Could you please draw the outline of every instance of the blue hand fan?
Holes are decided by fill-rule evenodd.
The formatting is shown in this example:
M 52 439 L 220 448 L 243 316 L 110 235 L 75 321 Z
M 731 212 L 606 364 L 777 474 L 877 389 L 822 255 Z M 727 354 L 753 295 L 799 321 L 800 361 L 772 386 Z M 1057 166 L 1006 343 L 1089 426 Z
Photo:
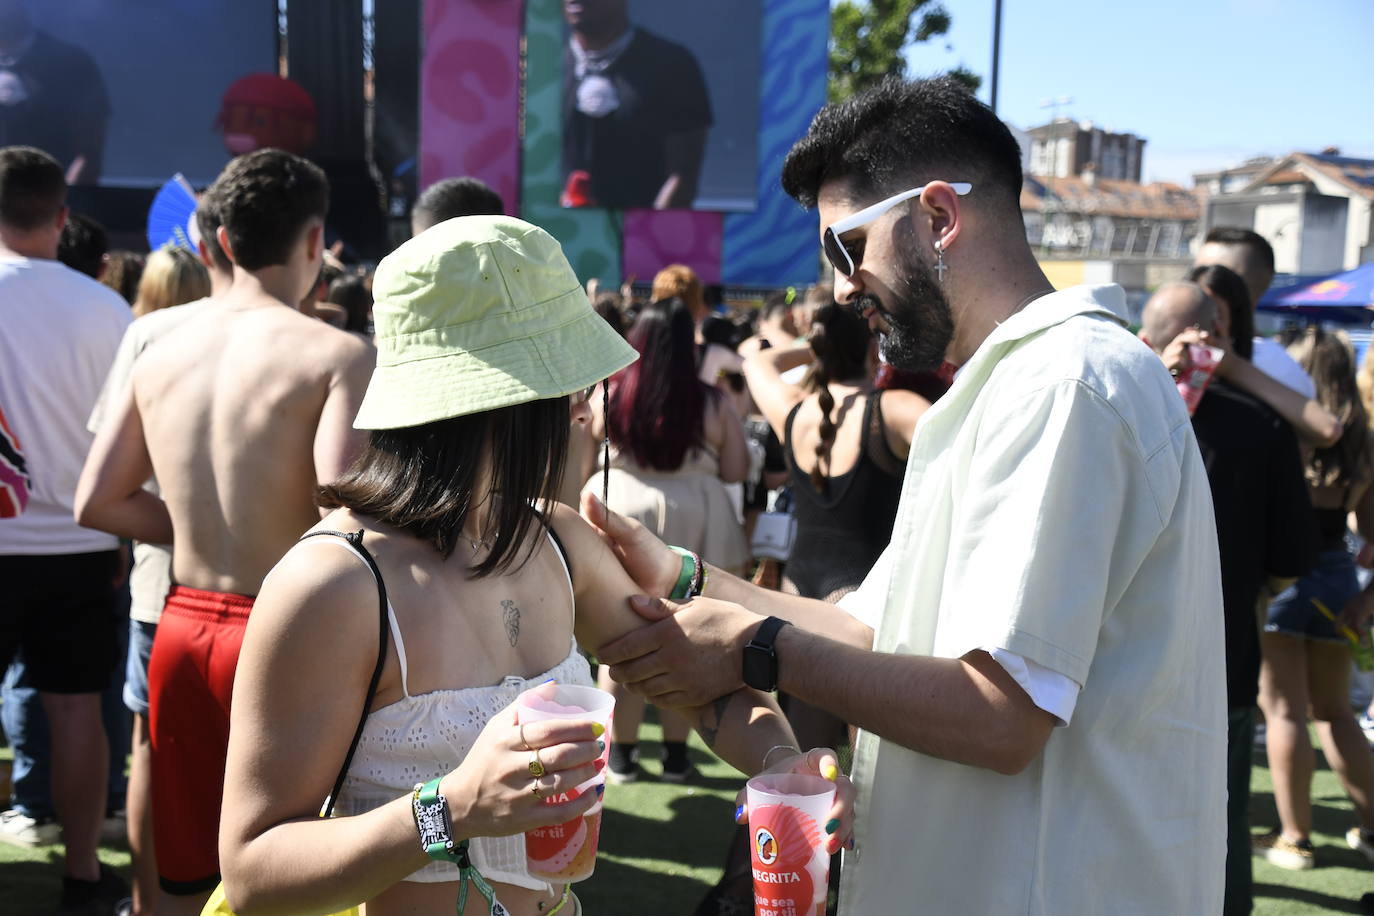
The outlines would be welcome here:
M 147 238 L 151 252 L 155 251 L 166 245 L 177 245 L 193 252 L 197 250 L 195 229 L 193 224 L 197 201 L 194 191 L 182 174 L 178 173 L 158 190 L 150 208 L 147 221 Z

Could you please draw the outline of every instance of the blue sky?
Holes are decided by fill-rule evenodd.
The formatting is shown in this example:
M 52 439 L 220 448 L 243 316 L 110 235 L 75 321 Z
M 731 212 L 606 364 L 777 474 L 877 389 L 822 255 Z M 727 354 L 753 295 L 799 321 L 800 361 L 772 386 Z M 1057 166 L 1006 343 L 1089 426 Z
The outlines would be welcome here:
M 1040 105 L 1048 98 L 1071 97 L 1060 113 L 1147 138 L 1143 178 L 1192 184 L 1191 172 L 1228 166 L 1249 157 L 1336 146 L 1349 155 L 1374 157 L 1374 0 L 1149 0 L 1003 0 L 1002 55 L 998 113 L 1022 129 L 1046 122 L 1051 112 Z M 986 102 L 990 88 L 993 0 L 943 0 L 953 19 L 949 35 L 916 46 L 908 55 L 910 74 L 925 75 L 961 64 L 985 77 L 981 96 Z

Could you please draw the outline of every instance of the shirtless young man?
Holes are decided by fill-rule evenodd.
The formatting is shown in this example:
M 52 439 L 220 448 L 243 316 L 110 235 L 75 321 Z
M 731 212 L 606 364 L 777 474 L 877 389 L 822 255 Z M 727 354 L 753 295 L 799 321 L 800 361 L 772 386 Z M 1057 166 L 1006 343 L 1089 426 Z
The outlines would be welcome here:
M 319 521 L 313 490 L 345 469 L 360 443 L 351 425 L 373 367 L 371 351 L 359 338 L 302 315 L 295 308 L 319 273 L 328 187 L 322 171 L 296 155 L 264 149 L 233 160 L 210 189 L 222 222 L 217 238 L 234 265 L 233 286 L 223 298 L 148 349 L 134 369 L 131 389 L 95 441 L 78 489 L 76 515 L 82 524 L 150 543 L 175 543 L 173 581 L 150 663 L 150 683 L 155 843 L 162 891 L 158 913 L 197 913 L 218 879 L 217 833 L 228 732 L 230 691 L 244 624 L 264 575 L 304 531 Z M 163 488 L 161 500 L 141 487 L 153 472 Z

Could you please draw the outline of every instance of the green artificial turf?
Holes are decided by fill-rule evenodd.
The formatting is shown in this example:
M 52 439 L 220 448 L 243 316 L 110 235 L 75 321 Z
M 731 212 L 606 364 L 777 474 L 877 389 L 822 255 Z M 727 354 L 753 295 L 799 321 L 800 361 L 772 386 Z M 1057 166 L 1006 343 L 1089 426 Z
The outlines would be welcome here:
M 703 775 L 695 785 L 683 787 L 658 782 L 659 729 L 649 720 L 644 727 L 640 753 L 651 779 L 634 784 L 608 786 L 602 838 L 595 876 L 576 888 L 590 915 L 611 916 L 650 913 L 654 916 L 689 916 L 720 873 L 733 829 L 734 796 L 743 778 L 705 752 L 694 736 L 692 755 Z M 1308 872 L 1290 872 L 1255 859 L 1256 914 L 1260 916 L 1361 912 L 1357 903 L 1363 893 L 1374 890 L 1374 869 L 1344 843 L 1344 833 L 1354 822 L 1353 812 L 1335 777 L 1320 757 L 1312 794 L 1318 867 Z M 0 916 L 26 916 L 49 911 L 56 902 L 60 882 L 61 846 L 31 851 L 0 843 Z M 1251 818 L 1257 832 L 1277 823 L 1266 760 L 1262 750 L 1255 753 Z M 102 860 L 128 874 L 129 855 L 123 843 L 102 849 Z
M 702 774 L 692 785 L 682 786 L 658 782 L 661 734 L 651 711 L 642 730 L 641 759 L 650 779 L 632 784 L 607 786 L 606 809 L 595 875 L 575 888 L 590 915 L 653 913 L 657 916 L 688 915 L 719 877 L 733 830 L 734 797 L 744 780 L 737 772 L 705 751 L 695 734 L 691 742 L 691 757 Z M 62 846 L 28 849 L 0 843 L 0 916 L 29 916 L 54 910 L 60 890 Z M 103 847 L 100 857 L 128 878 L 129 855 L 125 843 Z M 8 760 L 9 750 L 0 748 L 0 760 Z

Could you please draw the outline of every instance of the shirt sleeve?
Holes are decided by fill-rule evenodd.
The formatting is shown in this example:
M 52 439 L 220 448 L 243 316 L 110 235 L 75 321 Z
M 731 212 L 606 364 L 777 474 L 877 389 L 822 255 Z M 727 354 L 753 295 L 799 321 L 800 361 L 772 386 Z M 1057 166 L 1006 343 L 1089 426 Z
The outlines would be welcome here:
M 1024 657 L 1000 648 L 982 647 L 1025 691 L 1036 706 L 1056 717 L 1056 727 L 1067 726 L 1071 720 L 1081 686 L 1071 679 Z
M 143 348 L 138 340 L 139 334 L 138 325 L 131 324 L 124 332 L 105 382 L 97 398 L 87 423 L 88 432 L 98 433 L 106 420 L 109 412 L 117 408 L 130 382 L 134 361 Z
M 1310 375 L 1287 352 L 1280 344 L 1268 338 L 1255 337 L 1252 358 L 1253 364 L 1263 372 L 1282 384 L 1309 399 L 1316 398 L 1316 386 Z
M 665 81 L 671 92 L 672 103 L 668 121 L 673 132 L 684 132 L 707 129 L 713 125 L 713 113 L 708 88 L 701 68 L 694 54 L 689 49 L 675 44 L 672 56 L 677 58 L 664 70 L 674 75 Z
M 1086 684 L 1107 608 L 1116 602 L 1162 530 L 1164 517 L 1153 491 L 1152 475 L 1177 474 L 1171 447 L 1158 450 L 1159 464 L 1147 464 L 1135 437 L 1114 408 L 1080 381 L 1068 378 L 1019 398 L 1004 398 L 979 419 L 978 446 L 969 462 L 958 514 L 961 521 L 951 533 L 950 564 L 942 601 L 952 606 L 941 612 L 947 623 L 936 644 L 937 655 L 955 658 L 984 647 L 1004 649 L 1080 684 Z

